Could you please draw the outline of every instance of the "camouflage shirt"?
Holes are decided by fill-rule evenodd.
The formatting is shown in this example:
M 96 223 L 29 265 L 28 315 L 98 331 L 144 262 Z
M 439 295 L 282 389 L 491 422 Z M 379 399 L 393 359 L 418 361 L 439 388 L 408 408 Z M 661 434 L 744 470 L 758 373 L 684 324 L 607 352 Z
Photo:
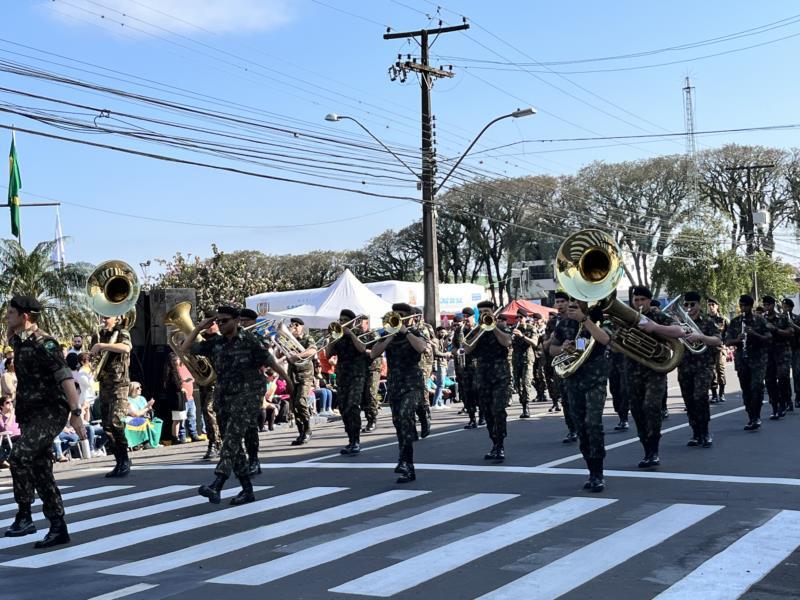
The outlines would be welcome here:
M 767 320 L 760 316 L 752 313 L 748 315 L 739 315 L 731 320 L 727 328 L 724 341 L 726 345 L 732 345 L 736 347 L 735 362 L 737 369 L 741 364 L 756 365 L 762 362 L 766 364 L 768 353 L 769 341 L 764 341 L 757 339 L 753 336 L 747 336 L 746 343 L 731 344 L 732 340 L 740 336 L 743 328 L 742 323 L 753 328 L 756 332 L 762 335 L 771 335 L 767 327 Z
M 380 356 L 369 359 L 368 370 L 371 372 L 380 371 L 382 366 L 382 357 Z M 364 338 L 361 339 L 366 344 L 378 339 L 379 335 L 376 331 L 372 330 L 365 333 Z
M 800 340 L 798 337 L 798 330 L 793 327 L 793 335 L 789 339 L 792 350 L 797 350 L 800 346 Z M 790 319 L 795 326 L 800 327 L 800 316 L 792 313 L 788 313 L 786 318 Z
M 552 336 L 552 343 L 558 346 L 562 346 L 566 341 L 573 341 L 579 338 L 585 340 L 586 345 L 593 339 L 591 333 L 585 328 L 580 328 L 581 322 L 567 318 L 562 318 L 558 324 Z M 585 365 L 590 361 L 594 361 L 599 359 L 606 360 L 606 346 L 594 342 L 591 355 L 587 359 Z M 610 335 L 610 327 L 606 322 L 600 326 L 607 329 Z
M 68 406 L 66 395 L 61 385 L 64 380 L 72 379 L 72 373 L 66 364 L 61 346 L 55 339 L 47 334 L 37 329 L 14 335 L 11 341 L 15 358 L 14 362 L 17 376 L 16 409 L 17 421 L 23 426 L 33 415 L 45 411 L 51 411 L 57 407 L 64 412 L 65 424 Z
M 108 352 L 108 357 L 102 371 L 98 374 L 97 378 L 100 383 L 111 384 L 129 384 L 129 376 L 130 353 L 126 353 Z M 92 337 L 92 346 L 96 343 L 110 343 L 116 332 L 116 337 L 114 343 L 121 343 L 126 345 L 130 350 L 132 347 L 131 338 L 128 330 L 124 328 L 115 328 L 110 331 L 103 329 Z
M 302 364 L 296 364 L 288 363 L 288 370 L 289 374 L 295 382 L 306 381 L 313 379 L 314 373 L 313 357 L 309 357 Z M 315 343 L 312 339 L 310 335 L 306 334 L 297 339 L 297 340 L 303 348 L 307 350 L 312 347 L 316 347 Z
M 772 334 L 772 339 L 769 348 L 770 355 L 782 354 L 790 351 L 791 347 L 791 338 L 783 335 L 774 330 L 770 330 Z M 789 322 L 789 317 L 784 313 L 772 312 L 774 313 L 765 313 L 764 317 L 768 323 L 779 329 L 791 329 L 791 325 Z
M 390 394 L 402 395 L 411 391 L 424 392 L 425 384 L 420 361 L 420 354 L 412 346 L 406 337 L 410 335 L 424 338 L 419 330 L 410 330 L 405 334 L 395 334 L 385 350 L 387 361 L 387 384 Z
M 710 369 L 716 360 L 714 353 L 715 348 L 707 348 L 704 352 L 697 354 L 690 352 L 687 347 L 684 353 L 682 361 L 678 367 L 680 372 L 702 372 Z M 702 333 L 707 336 L 721 338 L 721 334 L 718 324 L 714 321 L 712 317 L 700 315 L 694 321 Z
M 348 335 L 344 335 L 330 346 L 329 359 L 334 356 L 338 357 L 336 368 L 337 378 L 351 378 L 355 375 L 363 376 L 369 367 L 371 362 L 369 356 L 365 353 L 359 351 Z
M 487 381 L 496 381 L 510 378 L 509 349 L 501 344 L 492 331 L 485 331 L 477 341 L 471 355 L 477 362 L 477 367 L 480 372 L 483 379 Z M 497 327 L 506 333 L 510 333 L 508 328 L 498 324 Z
M 222 397 L 251 392 L 260 393 L 264 379 L 260 372 L 261 366 L 274 366 L 276 362 L 274 357 L 255 336 L 248 332 L 239 330 L 230 340 L 221 335 L 211 336 L 192 345 L 191 353 L 209 358 L 217 374 L 216 392 Z
M 523 337 L 512 335 L 512 346 L 513 360 L 516 362 L 532 362 L 534 358 L 534 347 L 529 344 L 524 338 L 534 338 L 536 334 L 534 329 L 531 325 L 525 324 L 519 324 L 517 327 Z

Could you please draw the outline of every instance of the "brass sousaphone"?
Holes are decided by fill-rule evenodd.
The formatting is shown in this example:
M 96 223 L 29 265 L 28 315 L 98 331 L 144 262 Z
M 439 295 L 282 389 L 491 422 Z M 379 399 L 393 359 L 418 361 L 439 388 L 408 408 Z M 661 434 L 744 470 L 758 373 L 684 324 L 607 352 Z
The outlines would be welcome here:
M 190 302 L 184 301 L 177 304 L 168 311 L 164 319 L 164 325 L 168 327 L 167 336 L 167 343 L 193 376 L 196 384 L 200 386 L 210 386 L 216 381 L 216 372 L 208 358 L 181 351 L 181 346 L 186 337 L 191 334 L 195 326 L 191 317 L 192 306 Z M 202 336 L 198 335 L 197 340 L 202 341 Z

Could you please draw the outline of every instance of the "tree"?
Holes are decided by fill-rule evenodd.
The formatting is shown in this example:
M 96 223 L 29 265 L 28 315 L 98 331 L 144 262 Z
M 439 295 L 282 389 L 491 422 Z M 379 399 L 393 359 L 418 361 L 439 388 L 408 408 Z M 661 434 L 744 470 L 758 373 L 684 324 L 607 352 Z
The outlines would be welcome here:
M 346 261 L 355 275 L 364 282 L 370 282 L 386 280 L 413 281 L 419 281 L 422 265 L 422 243 L 421 222 L 418 221 L 397 232 L 393 230 L 388 230 L 372 239 L 360 250 L 348 254 Z
M 68 339 L 77 333 L 85 333 L 96 329 L 96 316 L 89 304 L 85 289 L 87 279 L 93 267 L 85 263 L 71 263 L 60 267 L 50 260 L 56 241 L 40 242 L 29 254 L 15 239 L 0 240 L 0 294 L 4 298 L 3 311 L 12 296 L 17 294 L 35 297 L 42 304 L 43 310 L 39 320 L 40 329 L 62 340 Z

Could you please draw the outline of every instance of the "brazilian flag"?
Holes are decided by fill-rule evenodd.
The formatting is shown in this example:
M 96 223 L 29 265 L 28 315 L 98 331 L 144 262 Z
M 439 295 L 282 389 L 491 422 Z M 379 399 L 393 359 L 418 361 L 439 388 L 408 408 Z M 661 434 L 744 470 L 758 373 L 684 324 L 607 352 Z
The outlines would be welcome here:
M 8 203 L 10 207 L 11 221 L 11 229 L 13 237 L 19 237 L 20 233 L 19 198 L 19 191 L 22 187 L 17 155 L 15 145 L 15 138 L 12 132 L 12 139 L 9 157 L 10 177 L 8 187 Z

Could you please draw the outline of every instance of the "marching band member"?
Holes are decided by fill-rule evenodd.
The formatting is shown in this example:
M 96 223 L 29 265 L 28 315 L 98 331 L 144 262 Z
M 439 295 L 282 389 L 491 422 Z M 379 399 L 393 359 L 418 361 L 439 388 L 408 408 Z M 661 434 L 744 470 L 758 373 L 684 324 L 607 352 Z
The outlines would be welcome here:
M 532 371 L 534 360 L 534 347 L 537 341 L 535 333 L 527 318 L 527 311 L 521 308 L 517 312 L 517 325 L 512 332 L 512 365 L 513 385 L 517 389 L 522 410 L 520 418 L 526 418 L 530 416 L 528 406 L 530 400 L 532 380 Z
M 776 301 L 774 297 L 767 295 L 762 298 L 767 326 L 772 335 L 769 345 L 767 369 L 765 376 L 767 391 L 773 411 L 770 419 L 775 420 L 784 417 L 788 406 L 791 402 L 790 373 L 792 355 L 790 346 L 794 331 L 786 314 L 775 310 Z
M 791 412 L 795 406 L 800 408 L 800 339 L 798 336 L 798 330 L 800 330 L 800 315 L 793 314 L 794 301 L 785 297 L 782 301 L 782 308 L 788 319 L 794 326 L 792 329 L 794 333 L 790 339 L 790 344 L 792 355 L 792 375 L 795 398 L 794 407 L 790 397 L 787 409 Z
M 298 317 L 291 317 L 289 326 L 290 332 L 305 350 L 298 354 L 290 354 L 287 358 L 289 365 L 288 373 L 293 385 L 293 390 L 291 400 L 291 406 L 298 431 L 298 437 L 290 444 L 299 445 L 308 443 L 311 437 L 311 425 L 309 404 L 309 395 L 314 385 L 314 368 L 312 359 L 317 353 L 316 345 L 309 335 L 304 331 L 304 321 Z
M 714 348 L 710 348 L 709 352 L 713 352 L 714 360 L 713 376 L 711 386 L 711 403 L 725 403 L 725 397 L 727 350 L 725 346 L 721 346 Z M 714 322 L 720 337 L 724 339 L 726 329 L 728 325 L 728 319 L 719 313 L 719 304 L 716 299 L 709 297 L 707 300 L 707 312 L 708 318 Z
M 454 319 L 455 327 L 452 343 L 452 352 L 454 360 L 459 395 L 469 420 L 463 429 L 474 429 L 478 427 L 478 422 L 475 415 L 478 411 L 478 404 L 475 386 L 476 368 L 474 357 L 468 357 L 465 353 L 465 339 L 474 328 L 474 310 L 470 307 L 463 307 L 461 315 L 457 315 Z
M 569 295 L 562 291 L 557 291 L 554 295 L 554 303 L 557 310 L 557 315 L 549 320 L 546 327 L 544 347 L 546 354 L 550 356 L 549 371 L 553 379 L 550 392 L 553 403 L 552 409 L 558 411 L 558 402 L 560 399 L 564 417 L 568 432 L 562 442 L 569 443 L 578 441 L 576 429 L 570 413 L 568 391 L 561 378 L 557 376 L 552 368 L 552 355 L 549 350 L 553 334 L 558 326 L 566 317 L 566 313 L 569 302 Z

